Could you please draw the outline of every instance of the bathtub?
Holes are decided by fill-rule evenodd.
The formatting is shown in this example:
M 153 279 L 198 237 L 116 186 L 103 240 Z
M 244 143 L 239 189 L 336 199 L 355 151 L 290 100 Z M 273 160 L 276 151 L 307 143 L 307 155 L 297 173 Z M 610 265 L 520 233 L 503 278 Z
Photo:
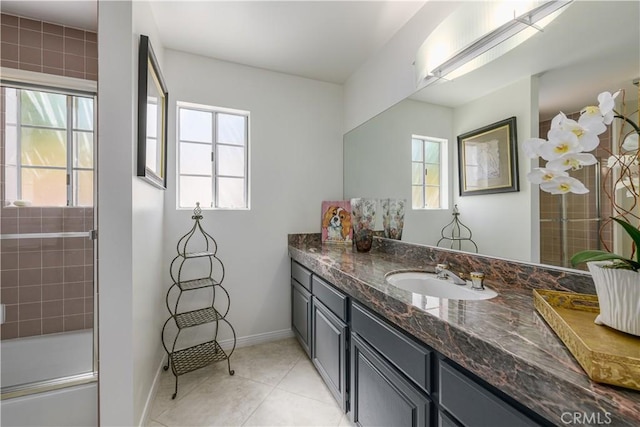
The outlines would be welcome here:
M 88 426 L 97 425 L 97 376 L 93 371 L 93 330 L 78 331 L 1 341 L 1 381 L 2 389 L 1 416 L 0 425 L 5 426 Z

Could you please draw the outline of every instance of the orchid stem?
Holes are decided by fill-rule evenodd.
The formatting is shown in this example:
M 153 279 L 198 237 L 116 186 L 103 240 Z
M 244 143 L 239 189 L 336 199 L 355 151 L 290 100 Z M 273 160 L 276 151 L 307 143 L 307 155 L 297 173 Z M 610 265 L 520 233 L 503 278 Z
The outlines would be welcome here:
M 621 115 L 615 115 L 614 117 L 625 121 L 632 126 L 637 134 L 640 135 L 640 127 L 632 121 L 626 117 Z

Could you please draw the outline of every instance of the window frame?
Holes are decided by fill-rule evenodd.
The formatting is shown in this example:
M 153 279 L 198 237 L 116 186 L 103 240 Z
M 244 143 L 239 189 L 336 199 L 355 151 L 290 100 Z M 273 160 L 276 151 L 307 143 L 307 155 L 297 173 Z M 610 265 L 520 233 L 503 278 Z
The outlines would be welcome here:
M 411 206 L 412 210 L 448 210 L 450 198 L 449 179 L 449 165 L 448 161 L 449 155 L 449 139 L 443 138 L 413 134 L 412 133 L 410 142 L 413 146 L 413 140 L 418 140 L 422 142 L 422 157 L 420 161 L 413 160 L 413 148 L 411 148 L 411 156 L 410 160 L 411 168 Z M 427 165 L 426 158 L 426 142 L 436 143 L 440 144 L 440 155 L 439 159 L 440 179 L 439 187 L 440 201 L 440 207 L 432 207 L 426 206 L 427 199 L 425 190 L 429 185 L 426 184 L 426 180 L 423 176 L 422 184 L 413 184 L 413 165 L 416 163 L 421 163 L 423 171 Z M 418 207 L 414 207 L 413 194 L 413 187 L 421 187 L 423 200 L 422 206 Z
M 90 84 L 77 84 L 74 79 L 65 78 L 58 76 L 47 85 L 47 81 L 26 72 L 20 72 L 8 79 L 1 79 L 0 84 L 4 89 L 12 89 L 17 91 L 16 102 L 16 180 L 17 200 L 22 200 L 22 169 L 57 170 L 65 170 L 66 180 L 66 205 L 31 205 L 35 207 L 95 207 L 97 198 L 97 180 L 95 175 L 97 171 L 97 95 L 95 91 L 88 91 L 87 88 L 95 88 Z M 22 147 L 22 128 L 54 130 L 66 132 L 66 167 L 23 165 L 21 153 Z M 66 118 L 65 128 L 23 124 L 21 113 L 21 91 L 45 92 L 65 96 Z M 92 162 L 93 168 L 74 166 L 74 139 L 75 133 L 91 133 L 93 145 Z M 93 106 L 93 127 L 91 131 L 73 126 L 76 119 L 74 112 L 74 102 L 76 98 L 86 98 L 91 99 Z M 79 186 L 74 184 L 75 173 L 79 171 L 90 171 L 94 173 L 92 188 L 93 195 L 91 205 L 85 205 L 77 204 Z M 7 182 L 6 176 L 3 181 L 5 196 Z M 7 122 L 3 123 L 6 131 Z
M 251 160 L 250 151 L 251 144 L 250 125 L 250 111 L 192 103 L 177 100 L 176 105 L 176 187 L 176 210 L 192 210 L 195 206 L 180 206 L 181 177 L 186 176 L 211 178 L 210 187 L 213 206 L 199 206 L 204 210 L 251 210 L 250 164 Z M 212 114 L 211 133 L 211 142 L 184 140 L 180 138 L 180 132 L 181 126 L 180 113 L 182 109 L 210 113 Z M 211 145 L 211 175 L 181 173 L 180 165 L 182 154 L 181 143 Z M 244 117 L 245 136 L 243 145 L 221 142 L 217 141 L 217 118 L 219 114 L 240 116 Z M 225 175 L 218 174 L 218 157 L 217 153 L 220 146 L 237 147 L 243 147 L 244 151 L 243 166 L 243 176 Z M 219 207 L 219 178 L 244 179 L 243 195 L 245 204 L 241 207 Z

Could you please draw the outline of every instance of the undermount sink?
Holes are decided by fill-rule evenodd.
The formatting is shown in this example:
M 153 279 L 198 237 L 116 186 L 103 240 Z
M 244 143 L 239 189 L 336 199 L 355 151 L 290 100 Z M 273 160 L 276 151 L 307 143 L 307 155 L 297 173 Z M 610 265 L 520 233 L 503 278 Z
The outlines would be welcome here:
M 487 288 L 481 290 L 471 289 L 471 284 L 463 285 L 456 285 L 449 279 L 446 280 L 437 278 L 435 274 L 426 272 L 404 271 L 406 272 L 395 272 L 387 274 L 385 278 L 388 283 L 398 288 L 414 293 L 429 296 L 443 298 L 463 300 L 478 300 L 491 299 L 498 295 L 495 291 Z

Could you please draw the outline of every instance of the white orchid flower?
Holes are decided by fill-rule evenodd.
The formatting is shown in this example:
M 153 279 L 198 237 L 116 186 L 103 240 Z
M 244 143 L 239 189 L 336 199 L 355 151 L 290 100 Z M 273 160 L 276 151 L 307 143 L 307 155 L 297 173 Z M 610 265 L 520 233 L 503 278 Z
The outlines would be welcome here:
M 560 129 L 574 133 L 578 139 L 583 151 L 593 151 L 600 143 L 598 135 L 606 131 L 606 126 L 601 122 L 586 122 L 582 124 L 571 119 L 567 119 L 563 120 Z M 552 130 L 548 133 L 551 134 Z
M 565 114 L 561 112 L 560 112 L 552 119 L 550 127 L 551 130 L 561 128 L 564 120 L 568 120 Z
M 567 177 L 569 176 L 567 172 L 561 171 L 545 168 L 535 168 L 533 171 L 527 174 L 527 179 L 534 184 L 540 184 L 544 182 L 548 182 L 552 181 L 557 177 Z
M 549 140 L 543 143 L 539 148 L 540 156 L 544 159 L 548 161 L 556 159 L 566 154 L 581 152 L 582 148 L 579 143 L 578 137 L 572 132 L 559 129 L 553 129 L 548 132 Z
M 529 138 L 523 142 L 522 146 L 524 155 L 528 158 L 533 159 L 537 159 L 540 155 L 540 148 L 543 144 L 547 142 L 545 139 L 537 138 Z
M 615 112 L 614 113 L 615 103 L 615 98 L 619 95 L 621 91 L 619 90 L 612 95 L 610 92 L 603 92 L 598 95 L 599 108 L 601 113 L 604 118 L 603 122 L 607 125 L 611 124 L 613 120 Z
M 624 141 L 622 145 L 622 149 L 626 151 L 628 151 L 637 152 L 640 148 L 639 140 L 639 136 L 636 132 L 632 134 L 627 136 Z
M 625 193 L 626 197 L 636 197 L 640 196 L 640 177 L 636 176 L 632 177 L 626 177 L 617 183 L 615 187 L 616 190 L 622 189 L 626 189 Z
M 596 164 L 598 160 L 592 154 L 586 153 L 569 153 L 564 155 L 559 158 L 552 160 L 547 163 L 546 168 L 554 170 L 565 171 L 570 169 L 573 170 L 579 170 L 584 166 Z
M 603 92 L 598 95 L 599 106 L 587 106 L 581 111 L 581 115 L 579 122 L 584 125 L 588 124 L 597 123 L 608 125 L 612 123 L 615 113 L 614 109 L 615 105 L 615 98 L 619 95 L 620 91 L 616 91 L 613 95 L 609 92 Z
M 575 178 L 571 177 L 564 177 L 560 176 L 550 181 L 540 184 L 540 189 L 546 192 L 553 194 L 565 194 L 570 192 L 577 194 L 584 194 L 590 192 L 584 185 L 584 184 Z

